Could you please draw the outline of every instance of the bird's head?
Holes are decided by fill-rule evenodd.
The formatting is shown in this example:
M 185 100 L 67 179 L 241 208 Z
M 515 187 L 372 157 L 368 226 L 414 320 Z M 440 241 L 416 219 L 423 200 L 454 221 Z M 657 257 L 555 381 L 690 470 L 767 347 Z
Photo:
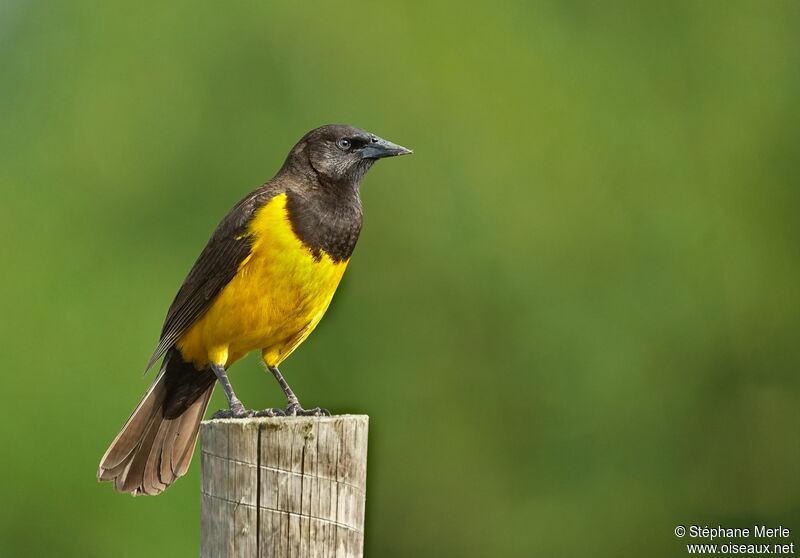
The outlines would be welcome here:
M 369 132 L 347 125 L 325 125 L 309 132 L 297 143 L 290 153 L 285 166 L 293 167 L 308 164 L 320 178 L 326 182 L 337 183 L 345 182 L 357 186 L 363 176 L 376 161 L 381 158 L 410 154 L 411 150 L 383 139 Z

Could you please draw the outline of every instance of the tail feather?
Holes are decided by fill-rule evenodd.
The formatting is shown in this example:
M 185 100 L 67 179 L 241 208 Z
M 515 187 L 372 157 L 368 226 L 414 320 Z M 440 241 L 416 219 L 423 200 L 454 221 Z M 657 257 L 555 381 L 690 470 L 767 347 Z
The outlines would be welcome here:
M 212 379 L 212 385 L 200 398 L 197 404 L 188 409 L 183 420 L 178 426 L 176 434 L 176 442 L 173 448 L 170 461 L 171 469 L 176 478 L 184 475 L 188 469 L 192 459 L 197 441 L 197 437 L 199 425 L 208 406 L 213 392 L 214 384 Z
M 211 370 L 197 371 L 192 364 L 184 362 L 177 350 L 172 349 L 167 355 L 158 376 L 102 458 L 97 474 L 99 481 L 113 481 L 116 490 L 133 494 L 156 495 L 163 491 L 187 471 L 196 443 L 200 423 L 209 403 L 215 383 L 215 376 Z
M 164 386 L 165 370 L 162 370 L 130 417 L 125 425 L 116 437 L 101 460 L 102 468 L 109 469 L 116 469 L 122 464 L 127 463 L 131 452 L 137 447 L 143 434 L 155 415 L 163 404 L 166 393 Z
M 137 447 L 130 455 L 130 466 L 126 469 L 126 474 L 115 479 L 115 487 L 118 491 L 136 494 L 140 491 L 146 494 L 152 493 L 157 494 L 162 491 L 157 485 L 153 483 L 151 478 L 145 476 L 145 467 L 151 454 L 159 455 L 161 447 L 154 444 L 156 435 L 163 420 L 161 413 L 157 411 L 151 418 L 143 435 Z

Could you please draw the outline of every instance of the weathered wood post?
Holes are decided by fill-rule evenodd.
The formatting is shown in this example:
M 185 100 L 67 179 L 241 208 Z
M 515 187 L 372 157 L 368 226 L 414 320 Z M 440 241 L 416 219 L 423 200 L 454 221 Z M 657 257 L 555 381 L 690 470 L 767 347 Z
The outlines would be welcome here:
M 269 558 L 312 557 L 361 558 L 363 553 L 367 450 L 368 417 L 359 414 L 328 417 L 286 417 L 204 421 L 201 426 L 201 558 L 251 557 Z

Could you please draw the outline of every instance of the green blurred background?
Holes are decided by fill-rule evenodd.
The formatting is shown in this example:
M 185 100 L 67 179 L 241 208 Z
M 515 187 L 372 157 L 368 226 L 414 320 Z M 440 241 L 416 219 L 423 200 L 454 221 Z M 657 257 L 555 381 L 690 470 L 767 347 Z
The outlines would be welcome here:
M 159 498 L 126 498 L 94 480 L 98 460 L 152 379 L 141 375 L 171 298 L 219 219 L 242 195 L 272 176 L 293 143 L 309 129 L 328 122 L 349 122 L 416 149 L 413 157 L 379 163 L 361 187 L 367 219 L 353 262 L 329 314 L 313 336 L 282 368 L 304 402 L 371 417 L 366 555 L 372 557 L 683 556 L 686 551 L 672 533 L 676 524 L 783 524 L 800 534 L 800 342 L 800 181 L 800 5 L 796 2 L 499 2 L 140 2 L 133 4 L 5 0 L 0 5 L 0 217 L 4 262 L 0 283 L 0 337 L 3 349 L 1 556 L 197 556 L 199 531 L 198 460 L 187 476 Z M 283 403 L 277 385 L 251 357 L 233 368 L 233 383 L 248 405 L 259 408 Z M 224 405 L 219 389 L 211 407 Z

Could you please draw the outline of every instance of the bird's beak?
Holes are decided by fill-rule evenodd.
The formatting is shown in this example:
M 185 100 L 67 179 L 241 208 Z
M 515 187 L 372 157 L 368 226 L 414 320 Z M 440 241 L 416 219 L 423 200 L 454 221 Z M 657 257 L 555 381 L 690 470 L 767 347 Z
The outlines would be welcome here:
M 373 141 L 362 149 L 362 157 L 367 158 L 375 159 L 410 154 L 414 152 L 409 149 L 378 137 L 373 137 Z

